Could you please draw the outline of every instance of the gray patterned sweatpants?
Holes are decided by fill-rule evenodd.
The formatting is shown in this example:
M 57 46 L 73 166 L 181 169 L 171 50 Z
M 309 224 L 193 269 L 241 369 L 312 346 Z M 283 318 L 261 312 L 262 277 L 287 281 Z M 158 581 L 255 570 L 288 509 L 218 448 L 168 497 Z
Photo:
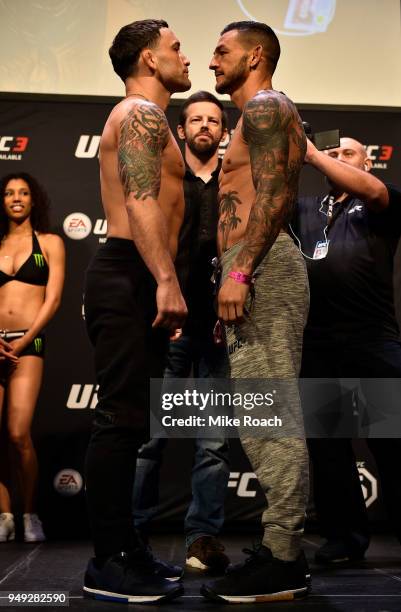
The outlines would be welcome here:
M 305 263 L 298 249 L 286 233 L 281 232 L 269 252 L 258 267 L 254 285 L 254 297 L 246 302 L 249 314 L 244 323 L 238 326 L 225 326 L 227 347 L 235 347 L 229 355 L 231 378 L 275 379 L 295 381 L 299 375 L 303 333 L 309 306 L 309 289 Z M 266 497 L 268 506 L 261 517 L 264 530 L 263 544 L 272 550 L 273 555 L 283 560 L 294 560 L 299 554 L 309 488 L 308 454 L 304 437 L 252 437 L 241 435 L 241 442 Z M 241 241 L 224 253 L 221 259 L 223 281 L 230 270 L 234 260 L 242 245 Z M 283 407 L 287 414 L 295 415 L 302 421 L 298 390 L 291 397 L 291 406 Z

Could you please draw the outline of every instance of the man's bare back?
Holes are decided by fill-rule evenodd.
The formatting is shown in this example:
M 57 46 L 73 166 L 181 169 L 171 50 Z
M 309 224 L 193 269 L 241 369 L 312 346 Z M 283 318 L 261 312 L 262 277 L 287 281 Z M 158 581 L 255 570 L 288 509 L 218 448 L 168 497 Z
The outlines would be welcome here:
M 300 118 L 293 103 L 283 94 L 272 90 L 258 92 L 248 103 L 243 114 L 239 120 L 224 159 L 219 179 L 220 216 L 218 230 L 219 251 L 222 253 L 244 238 L 246 233 L 250 238 L 261 223 L 265 225 L 268 216 L 275 225 L 273 242 L 279 230 L 286 228 L 296 198 L 299 174 L 303 161 L 305 149 L 305 137 Z
M 132 173 L 135 161 L 135 179 L 138 200 L 144 200 L 148 196 L 152 197 L 158 189 L 157 199 L 165 219 L 171 257 L 175 259 L 179 229 L 182 223 L 184 208 L 183 179 L 185 167 L 181 152 L 171 132 L 165 125 L 165 117 L 163 112 L 156 104 L 132 95 L 120 102 L 112 111 L 105 125 L 100 144 L 100 172 L 102 200 L 108 226 L 108 236 L 133 239 L 126 207 L 126 197 L 121 175 L 122 158 L 123 154 L 132 156 L 128 174 Z M 158 154 L 160 157 L 160 178 L 153 169 Z M 155 140 L 160 143 L 160 151 L 156 151 Z M 160 130 L 160 123 L 164 124 Z

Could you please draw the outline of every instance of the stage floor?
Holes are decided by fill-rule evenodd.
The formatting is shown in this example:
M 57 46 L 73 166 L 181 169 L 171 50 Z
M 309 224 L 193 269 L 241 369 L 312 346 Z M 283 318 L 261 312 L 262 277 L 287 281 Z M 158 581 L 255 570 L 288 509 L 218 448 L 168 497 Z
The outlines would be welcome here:
M 389 536 L 374 536 L 365 561 L 357 566 L 332 570 L 323 569 L 313 564 L 312 558 L 320 540 L 317 536 L 305 536 L 304 547 L 311 566 L 312 578 L 312 593 L 305 599 L 291 603 L 285 602 L 265 604 L 245 604 L 234 609 L 246 611 L 251 610 L 292 610 L 297 611 L 312 610 L 319 612 L 324 610 L 354 612 L 401 612 L 401 547 L 395 539 Z M 29 591 L 34 590 L 69 591 L 69 608 L 103 612 L 124 609 L 123 605 L 96 601 L 83 597 L 81 588 L 86 560 L 92 554 L 89 542 L 75 542 L 52 542 L 39 544 L 9 543 L 0 543 L 0 590 L 3 597 L 7 591 Z M 165 612 L 180 611 L 212 611 L 223 607 L 206 601 L 199 593 L 199 586 L 210 578 L 199 572 L 191 571 L 184 576 L 185 596 L 171 603 L 162 606 L 130 604 L 129 608 L 150 611 L 161 609 Z M 184 553 L 183 536 L 156 535 L 153 540 L 153 547 L 156 554 L 165 560 L 177 563 L 182 563 Z M 252 536 L 229 535 L 223 539 L 232 562 L 239 562 L 243 556 L 240 549 L 251 546 Z M 0 609 L 5 607 L 7 599 L 0 599 Z M 59 610 L 59 607 L 46 606 L 48 610 Z

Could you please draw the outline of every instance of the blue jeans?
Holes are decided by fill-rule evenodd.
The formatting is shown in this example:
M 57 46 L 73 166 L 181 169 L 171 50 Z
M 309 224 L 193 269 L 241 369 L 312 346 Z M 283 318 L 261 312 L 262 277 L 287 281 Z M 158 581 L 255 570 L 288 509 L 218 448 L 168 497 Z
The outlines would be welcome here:
M 184 527 L 187 548 L 198 538 L 203 535 L 217 535 L 221 529 L 224 521 L 224 502 L 229 475 L 228 442 L 224 439 L 194 439 L 195 451 L 191 480 L 192 499 L 185 518 Z M 138 456 L 133 494 L 133 514 L 135 527 L 147 539 L 150 520 L 158 513 L 159 495 L 159 481 L 162 456 L 168 440 L 163 438 L 154 438 L 140 448 Z M 225 347 L 214 345 L 211 338 L 203 339 L 190 336 L 183 336 L 176 341 L 170 343 L 165 378 L 187 378 L 193 372 L 194 377 L 219 377 L 225 374 L 226 354 Z

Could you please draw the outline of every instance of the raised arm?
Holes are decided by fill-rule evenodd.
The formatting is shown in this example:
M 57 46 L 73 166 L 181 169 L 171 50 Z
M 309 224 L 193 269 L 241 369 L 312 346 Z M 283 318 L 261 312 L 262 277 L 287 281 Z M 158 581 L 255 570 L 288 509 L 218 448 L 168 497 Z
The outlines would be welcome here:
M 132 238 L 141 256 L 157 283 L 157 299 L 158 313 L 153 325 L 166 327 L 170 329 L 181 327 L 186 315 L 186 307 L 180 291 L 172 259 L 169 250 L 166 219 L 158 201 L 160 189 L 162 154 L 170 136 L 167 120 L 162 110 L 156 105 L 150 102 L 142 102 L 133 106 L 121 122 L 118 152 L 119 174 L 124 189 L 126 206 Z
M 306 141 L 303 129 L 292 103 L 281 94 L 274 92 L 262 92 L 249 101 L 244 109 L 242 129 L 243 136 L 249 147 L 252 175 L 256 194 L 250 213 L 244 237 L 244 244 L 232 268 L 247 274 L 252 274 L 256 266 L 269 250 L 275 241 L 280 230 L 288 221 L 297 192 L 299 172 L 302 166 L 306 148 Z
M 370 173 L 371 162 L 368 158 L 365 163 L 365 171 L 331 157 L 327 152 L 323 152 L 316 149 L 312 142 L 308 139 L 305 161 L 324 174 L 337 187 L 347 193 L 364 201 L 369 208 L 376 212 L 383 210 L 388 206 L 389 200 L 387 188 L 381 181 Z

